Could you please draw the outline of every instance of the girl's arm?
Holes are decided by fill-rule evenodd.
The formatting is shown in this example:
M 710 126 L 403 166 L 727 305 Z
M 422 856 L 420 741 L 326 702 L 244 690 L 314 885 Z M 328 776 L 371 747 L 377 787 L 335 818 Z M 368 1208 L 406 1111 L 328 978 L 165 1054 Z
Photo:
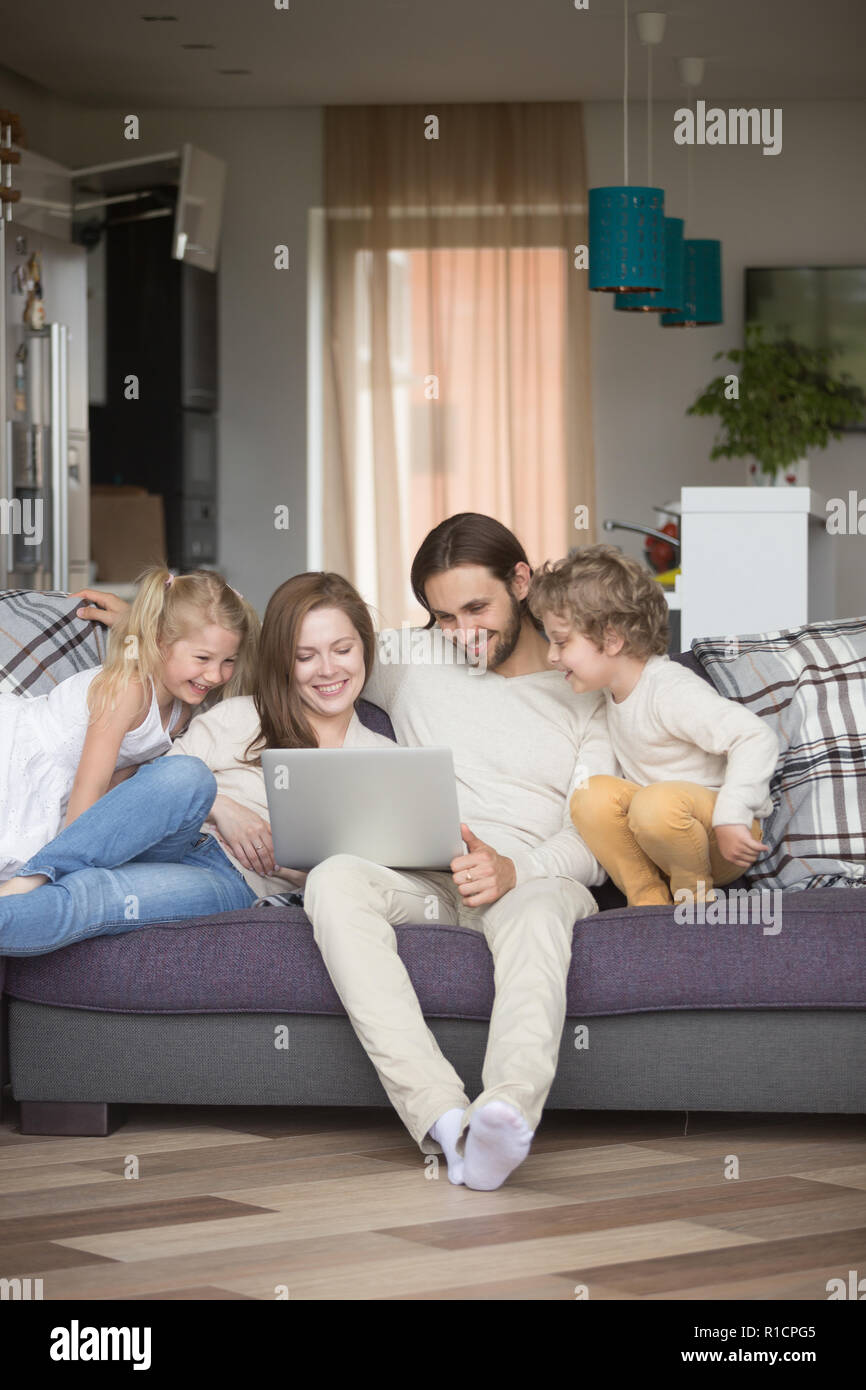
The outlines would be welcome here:
M 69 799 L 64 827 L 70 824 L 109 790 L 121 743 L 126 733 L 141 722 L 142 686 L 137 680 L 131 680 L 116 706 L 107 712 L 97 721 L 90 722 L 85 739 L 81 757 Z

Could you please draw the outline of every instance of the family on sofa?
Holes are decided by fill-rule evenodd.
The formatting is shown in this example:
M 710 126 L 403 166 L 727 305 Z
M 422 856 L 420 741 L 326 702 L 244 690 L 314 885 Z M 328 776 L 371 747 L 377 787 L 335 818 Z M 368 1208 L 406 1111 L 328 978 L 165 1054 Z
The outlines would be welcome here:
M 492 518 L 466 512 L 443 521 L 425 538 L 412 564 L 411 587 L 441 639 L 457 643 L 467 661 L 377 659 L 377 640 L 366 604 L 345 578 L 324 572 L 294 576 L 271 596 L 261 628 L 252 607 L 216 574 L 148 571 L 131 606 L 89 590 L 81 614 L 111 628 L 106 663 L 62 682 L 46 697 L 0 696 L 0 955 L 36 955 L 85 939 L 245 907 L 290 887 L 300 892 L 319 949 L 341 1001 L 399 1116 L 424 1153 L 445 1153 L 451 1182 L 496 1189 L 526 1157 L 557 1068 L 574 922 L 598 911 L 592 892 L 608 874 L 632 904 L 662 905 L 684 890 L 707 900 L 773 848 L 760 838 L 780 743 L 770 724 L 667 657 L 667 608 L 659 586 L 643 568 L 610 546 L 586 547 L 533 573 L 518 538 Z M 400 744 L 452 748 L 465 850 L 444 871 L 403 872 L 346 854 L 333 855 L 306 873 L 275 863 L 260 754 L 268 748 L 395 746 L 360 722 L 354 705 L 362 694 L 388 712 Z M 496 989 L 480 1094 L 471 1102 L 456 1071 L 439 1050 L 396 949 L 394 924 L 431 918 L 481 931 L 494 959 Z

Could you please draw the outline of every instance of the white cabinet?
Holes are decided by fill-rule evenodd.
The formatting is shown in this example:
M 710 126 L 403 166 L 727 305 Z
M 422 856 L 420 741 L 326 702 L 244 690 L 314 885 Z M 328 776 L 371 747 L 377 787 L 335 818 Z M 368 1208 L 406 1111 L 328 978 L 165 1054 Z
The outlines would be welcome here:
M 671 603 L 681 609 L 681 648 L 686 651 L 695 637 L 723 637 L 773 631 L 835 616 L 835 551 L 826 528 L 827 514 L 825 500 L 808 487 L 684 487 L 682 491 L 682 568 Z

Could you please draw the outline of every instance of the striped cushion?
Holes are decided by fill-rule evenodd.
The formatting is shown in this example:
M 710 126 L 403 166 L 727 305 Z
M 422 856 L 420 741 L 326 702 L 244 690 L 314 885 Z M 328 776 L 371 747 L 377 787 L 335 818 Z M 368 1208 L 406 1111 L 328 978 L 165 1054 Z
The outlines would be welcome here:
M 782 752 L 770 787 L 774 809 L 762 830 L 771 852 L 761 856 L 748 876 L 751 884 L 768 889 L 802 889 L 843 886 L 866 886 L 866 618 L 809 624 L 796 629 L 742 637 L 699 639 L 691 645 L 721 694 L 740 702 L 767 721 L 778 736 Z
M 106 631 L 100 624 L 79 619 L 74 615 L 83 602 L 64 593 L 21 590 L 0 590 L 0 692 L 31 696 L 44 694 L 76 672 L 104 662 Z

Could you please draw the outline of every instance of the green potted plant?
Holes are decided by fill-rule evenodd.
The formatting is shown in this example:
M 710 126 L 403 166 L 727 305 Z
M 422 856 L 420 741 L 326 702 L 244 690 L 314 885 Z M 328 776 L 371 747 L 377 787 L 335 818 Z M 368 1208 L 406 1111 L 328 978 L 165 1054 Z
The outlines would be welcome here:
M 720 434 L 709 457 L 752 458 L 752 481 L 768 484 L 806 483 L 807 449 L 825 449 L 830 437 L 841 438 L 841 427 L 859 422 L 866 414 L 866 393 L 846 374 L 832 375 L 827 366 L 835 350 L 811 347 L 789 338 L 767 339 L 763 325 L 747 324 L 745 347 L 714 353 L 714 360 L 723 357 L 733 365 L 731 374 L 715 377 L 687 410 L 686 414 L 716 416 L 720 422 Z

